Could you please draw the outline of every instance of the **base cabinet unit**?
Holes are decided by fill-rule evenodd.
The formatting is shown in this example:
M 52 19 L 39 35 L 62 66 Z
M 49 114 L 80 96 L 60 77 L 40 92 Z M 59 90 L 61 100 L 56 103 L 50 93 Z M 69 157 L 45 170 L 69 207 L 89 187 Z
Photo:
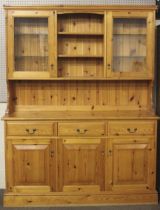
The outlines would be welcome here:
M 155 204 L 159 201 L 155 185 L 156 179 L 157 123 L 158 118 L 155 112 L 154 97 L 153 93 L 155 89 L 154 68 L 155 44 L 155 16 L 156 6 L 152 5 L 144 6 L 101 5 L 75 6 L 49 5 L 47 6 L 5 6 L 6 18 L 6 41 L 8 104 L 3 120 L 5 121 L 5 149 L 6 171 L 6 188 L 3 198 L 3 206 L 8 207 L 34 207 L 64 205 L 88 205 L 149 204 Z
M 34 206 L 41 203 L 41 196 L 49 196 L 50 204 L 81 204 L 82 195 L 84 204 L 99 203 L 112 203 L 116 202 L 123 203 L 129 202 L 130 203 L 155 203 L 157 200 L 157 195 L 155 190 L 156 162 L 156 120 L 107 120 L 103 121 L 78 121 L 70 120 L 66 122 L 58 121 L 44 121 L 45 134 L 51 133 L 51 136 L 43 136 L 42 127 L 43 121 L 41 121 L 41 126 L 36 128 L 38 132 L 42 134 L 38 136 L 32 132 L 25 132 L 26 135 L 21 136 L 22 130 L 26 130 L 26 126 L 33 130 L 33 125 L 36 125 L 36 121 L 19 121 L 15 122 L 6 120 L 6 133 L 8 134 L 6 140 L 6 153 L 7 185 L 4 201 L 5 206 L 11 206 L 14 198 L 14 205 L 19 206 L 23 205 L 30 206 Z M 19 125 L 19 129 L 17 129 L 17 136 L 11 136 L 15 131 L 15 125 Z M 149 132 L 143 133 L 145 127 L 150 128 Z M 141 196 L 134 200 L 136 194 L 141 194 Z M 48 199 L 42 203 L 48 205 Z M 52 125 L 52 129 L 50 131 L 50 125 Z M 139 135 L 134 135 L 136 131 Z M 49 131 L 45 126 L 48 125 Z M 93 136 L 92 129 L 95 136 Z

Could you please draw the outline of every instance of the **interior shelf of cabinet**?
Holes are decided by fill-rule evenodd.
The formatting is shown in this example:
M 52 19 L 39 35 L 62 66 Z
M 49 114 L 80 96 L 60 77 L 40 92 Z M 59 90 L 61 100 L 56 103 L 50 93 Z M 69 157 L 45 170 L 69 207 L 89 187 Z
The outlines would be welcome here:
M 132 55 L 134 56 L 130 55 L 123 55 L 125 56 L 121 55 L 116 55 L 118 56 L 113 56 L 113 58 L 126 58 L 130 59 L 135 58 L 146 58 L 146 56 L 138 55 Z
M 36 32 L 32 33 L 28 32 L 29 33 L 16 33 L 13 35 L 18 36 L 48 36 L 48 31 L 47 33 L 43 33 L 39 32 L 35 33 Z
M 18 71 L 24 71 L 22 72 L 29 71 L 47 71 L 48 69 L 48 56 L 46 55 L 16 55 L 15 58 L 15 70 Z
M 49 56 L 37 55 L 18 55 L 14 57 L 17 58 L 26 58 L 24 57 L 29 58 L 33 58 L 31 57 L 36 58 L 45 58 Z
M 113 33 L 113 35 L 121 35 L 134 36 L 146 36 L 148 34 L 144 33 L 137 33 L 139 32 L 131 33 L 127 33 L 124 32 L 120 33 Z

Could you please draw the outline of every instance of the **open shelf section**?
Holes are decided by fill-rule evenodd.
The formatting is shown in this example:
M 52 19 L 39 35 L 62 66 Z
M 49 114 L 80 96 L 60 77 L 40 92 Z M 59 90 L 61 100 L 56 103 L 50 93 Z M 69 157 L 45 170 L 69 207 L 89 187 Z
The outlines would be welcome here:
M 102 58 L 92 57 L 79 57 L 75 56 L 77 57 L 67 58 L 59 58 L 58 61 L 58 77 L 75 77 L 79 78 L 79 77 L 83 78 L 87 77 L 92 78 L 96 77 L 97 78 L 101 77 L 100 78 L 104 76 L 104 65 L 103 60 Z
M 58 42 L 58 55 L 67 56 L 68 58 L 68 55 L 74 57 L 84 56 L 89 57 L 102 57 L 103 55 L 103 49 L 104 47 L 103 42 L 103 38 L 101 37 L 97 37 L 93 36 L 88 38 L 89 37 L 84 36 L 84 37 L 79 36 L 75 35 L 77 36 L 71 37 L 73 36 L 67 37 L 59 37 Z
M 58 14 L 58 33 L 70 32 L 71 33 L 89 33 L 87 34 L 94 33 L 103 33 L 104 25 L 104 14 L 100 14 L 84 13 L 73 13 L 75 14 L 69 13 L 65 13 L 61 14 Z

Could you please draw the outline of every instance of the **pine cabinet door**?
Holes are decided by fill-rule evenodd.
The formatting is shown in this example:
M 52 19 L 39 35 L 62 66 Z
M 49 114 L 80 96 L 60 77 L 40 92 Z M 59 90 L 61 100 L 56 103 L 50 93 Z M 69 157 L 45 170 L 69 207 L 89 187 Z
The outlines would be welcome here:
M 6 161 L 7 169 L 7 181 L 8 179 L 7 188 L 8 191 L 21 192 L 46 192 L 55 191 L 55 181 L 56 177 L 55 162 L 55 141 L 47 140 L 48 139 L 42 140 L 30 140 L 8 140 L 7 147 L 7 163 Z
M 105 163 L 104 165 L 105 155 L 105 140 L 99 139 L 71 139 L 66 138 L 58 140 L 58 166 L 59 170 L 58 171 L 58 185 L 59 191 L 78 192 L 98 192 L 104 190 L 104 175 L 105 171 L 104 169 Z
M 8 11 L 8 26 L 7 30 L 8 34 L 8 66 L 9 70 L 8 75 L 9 78 L 17 78 L 34 79 L 48 78 L 56 75 L 55 69 L 56 62 L 55 55 L 56 51 L 55 38 L 55 22 L 54 24 L 55 17 L 55 13 L 48 11 Z
M 153 190 L 155 186 L 154 179 L 155 181 L 155 157 L 154 138 L 148 138 L 144 139 L 142 138 L 133 137 L 129 139 L 110 139 L 108 142 L 108 158 L 107 162 L 108 166 L 108 173 L 106 178 L 108 181 L 108 189 L 115 191 L 130 191 L 137 190 L 146 191 Z
M 141 78 L 145 79 L 149 78 L 149 79 L 153 78 L 154 64 L 154 12 L 137 12 L 109 12 L 107 15 L 107 31 L 108 29 L 107 36 L 107 77 L 116 78 L 132 78 L 137 79 Z

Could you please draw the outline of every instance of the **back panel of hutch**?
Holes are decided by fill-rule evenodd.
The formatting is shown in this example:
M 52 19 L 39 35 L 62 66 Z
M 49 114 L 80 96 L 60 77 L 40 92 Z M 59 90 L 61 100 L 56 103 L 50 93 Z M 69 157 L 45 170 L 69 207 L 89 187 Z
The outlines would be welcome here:
M 4 117 L 6 138 L 6 183 L 7 187 L 4 197 L 4 206 L 46 206 L 66 204 L 107 204 L 130 203 L 157 203 L 157 193 L 155 188 L 156 164 L 156 137 L 157 120 L 153 102 L 154 66 L 155 6 L 36 6 L 30 7 L 6 7 L 7 59 L 8 108 Z

